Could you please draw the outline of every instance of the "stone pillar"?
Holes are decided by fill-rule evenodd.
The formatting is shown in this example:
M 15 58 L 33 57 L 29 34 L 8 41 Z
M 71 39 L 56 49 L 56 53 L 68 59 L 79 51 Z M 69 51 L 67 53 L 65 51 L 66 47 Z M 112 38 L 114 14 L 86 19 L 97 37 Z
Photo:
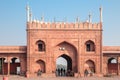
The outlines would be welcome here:
M 30 59 L 27 55 L 27 68 L 26 77 L 29 78 L 30 76 Z
M 77 61 L 78 69 L 78 73 L 81 73 L 80 68 L 81 68 L 80 65 L 80 57 L 78 52 Z
M 118 75 L 120 75 L 120 57 L 118 57 Z
M 80 67 L 81 69 L 80 64 L 80 40 L 78 38 L 78 51 L 77 56 L 78 54 L 77 59 L 78 64 L 77 62 L 78 68 L 78 73 L 81 73 Z
M 20 68 L 21 70 L 19 71 L 24 72 L 26 71 L 26 61 L 24 57 L 23 56 L 20 60 Z
M 46 73 L 52 73 L 51 63 L 52 64 L 51 58 L 46 58 Z
M 9 77 L 10 73 L 10 60 L 8 56 L 7 58 L 8 64 L 7 68 L 8 66 L 8 74 L 7 74 Z
M 108 62 L 108 61 L 106 57 L 103 57 L 103 73 L 105 76 L 108 72 L 108 64 L 107 66 Z
M 79 65 L 80 63 L 80 71 L 82 78 L 84 75 L 84 65 L 85 61 L 84 58 L 81 58 L 80 61 Z

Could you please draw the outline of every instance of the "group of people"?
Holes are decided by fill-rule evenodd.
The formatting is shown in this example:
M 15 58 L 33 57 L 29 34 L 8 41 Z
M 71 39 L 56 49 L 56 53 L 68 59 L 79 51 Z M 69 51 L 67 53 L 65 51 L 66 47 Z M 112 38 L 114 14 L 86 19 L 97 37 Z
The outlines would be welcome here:
M 93 74 L 94 72 L 90 70 L 85 69 L 84 74 L 85 77 L 89 76 L 93 76 Z
M 56 76 L 74 76 L 74 72 L 73 72 L 70 70 L 66 70 L 63 68 L 60 68 L 56 69 L 56 73 L 55 71 Z M 93 74 L 94 72 L 90 70 L 85 69 L 84 71 L 84 75 L 85 77 L 89 76 L 93 76 Z M 42 70 L 39 69 L 37 73 L 38 77 L 39 76 L 42 74 Z M 80 74 L 80 73 L 79 72 L 79 74 Z
M 56 70 L 56 76 L 74 76 L 74 72 L 73 71 L 69 69 L 67 70 L 63 68 L 59 68 L 57 69 Z
M 56 76 L 66 76 L 66 70 L 64 68 L 58 69 L 60 68 L 56 69 Z

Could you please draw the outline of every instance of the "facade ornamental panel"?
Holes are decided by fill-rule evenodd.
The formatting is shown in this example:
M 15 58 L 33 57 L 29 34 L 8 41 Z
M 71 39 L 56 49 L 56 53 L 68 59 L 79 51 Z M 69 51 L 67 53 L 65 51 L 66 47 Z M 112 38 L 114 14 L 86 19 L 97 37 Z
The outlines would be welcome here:
M 100 22 L 96 23 L 92 23 L 91 18 L 92 17 L 89 17 L 89 21 L 81 22 L 78 21 L 74 22 L 46 22 L 42 20 L 41 21 L 33 20 L 32 19 L 30 15 L 30 8 L 27 7 L 27 21 L 26 25 L 27 37 L 27 45 L 25 46 L 0 46 L 0 74 L 10 75 L 13 74 L 17 74 L 24 75 L 27 77 L 33 77 L 38 76 L 40 75 L 44 77 L 49 76 L 75 76 L 79 74 L 82 76 L 86 75 L 86 71 L 88 71 L 90 75 L 88 76 L 100 76 L 107 75 L 108 73 L 116 75 L 119 75 L 120 52 L 120 46 L 103 46 L 102 43 L 102 29 L 103 31 L 102 22 L 102 8 L 100 8 Z M 65 59 L 67 63 L 66 68 L 59 68 L 56 62 L 57 62 L 58 57 L 59 58 L 61 57 Z

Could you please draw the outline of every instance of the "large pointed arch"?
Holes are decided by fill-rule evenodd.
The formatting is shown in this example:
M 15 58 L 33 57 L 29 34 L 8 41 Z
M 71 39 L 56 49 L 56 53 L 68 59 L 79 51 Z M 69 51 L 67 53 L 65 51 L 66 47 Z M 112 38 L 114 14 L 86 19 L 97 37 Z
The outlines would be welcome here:
M 70 42 L 68 41 L 61 41 L 63 42 L 59 42 L 56 46 L 58 46 L 64 43 L 68 44 L 74 48 L 76 50 L 77 50 L 76 46 Z
M 61 55 L 57 58 L 61 57 L 65 59 L 66 59 L 67 63 L 67 70 L 72 70 L 72 60 L 68 55 L 64 54 Z
M 74 45 L 66 41 L 64 41 L 56 45 L 55 49 L 54 50 L 54 59 L 56 63 L 56 59 L 61 56 L 67 59 L 65 56 L 69 56 L 70 57 L 72 62 L 71 61 L 72 67 L 70 69 L 74 72 L 78 72 L 77 64 L 78 66 L 77 60 L 78 56 L 77 58 L 77 50 L 75 46 L 72 46 Z M 70 59 L 69 58 L 69 60 L 70 60 Z M 55 63 L 55 65 L 56 65 L 56 64 Z

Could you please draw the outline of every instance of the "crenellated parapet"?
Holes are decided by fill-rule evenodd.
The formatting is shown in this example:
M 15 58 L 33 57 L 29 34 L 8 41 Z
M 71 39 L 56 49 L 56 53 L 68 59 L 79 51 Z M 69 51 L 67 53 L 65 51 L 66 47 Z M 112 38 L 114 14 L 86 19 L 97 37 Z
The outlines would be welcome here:
M 30 29 L 55 29 L 59 30 L 64 29 L 65 30 L 69 30 L 73 29 L 74 31 L 74 29 L 81 30 L 102 30 L 102 7 L 99 8 L 100 14 L 100 22 L 96 23 L 92 23 L 92 18 L 91 20 L 92 15 L 90 13 L 89 16 L 89 20 L 88 20 L 85 22 L 80 22 L 78 17 L 76 20 L 76 22 L 55 22 L 57 21 L 53 22 L 45 22 L 44 19 L 43 15 L 40 21 L 36 20 L 32 20 L 32 15 L 30 7 L 27 5 L 26 9 L 27 11 L 27 30 Z
M 100 23 L 96 23 L 82 22 L 84 23 L 80 22 L 69 23 L 67 22 L 46 22 L 34 21 L 30 21 L 32 22 L 27 22 L 27 29 L 63 29 L 67 30 L 71 29 L 75 30 L 73 29 L 83 30 L 87 30 L 85 29 L 90 30 L 102 30 L 102 24 Z

